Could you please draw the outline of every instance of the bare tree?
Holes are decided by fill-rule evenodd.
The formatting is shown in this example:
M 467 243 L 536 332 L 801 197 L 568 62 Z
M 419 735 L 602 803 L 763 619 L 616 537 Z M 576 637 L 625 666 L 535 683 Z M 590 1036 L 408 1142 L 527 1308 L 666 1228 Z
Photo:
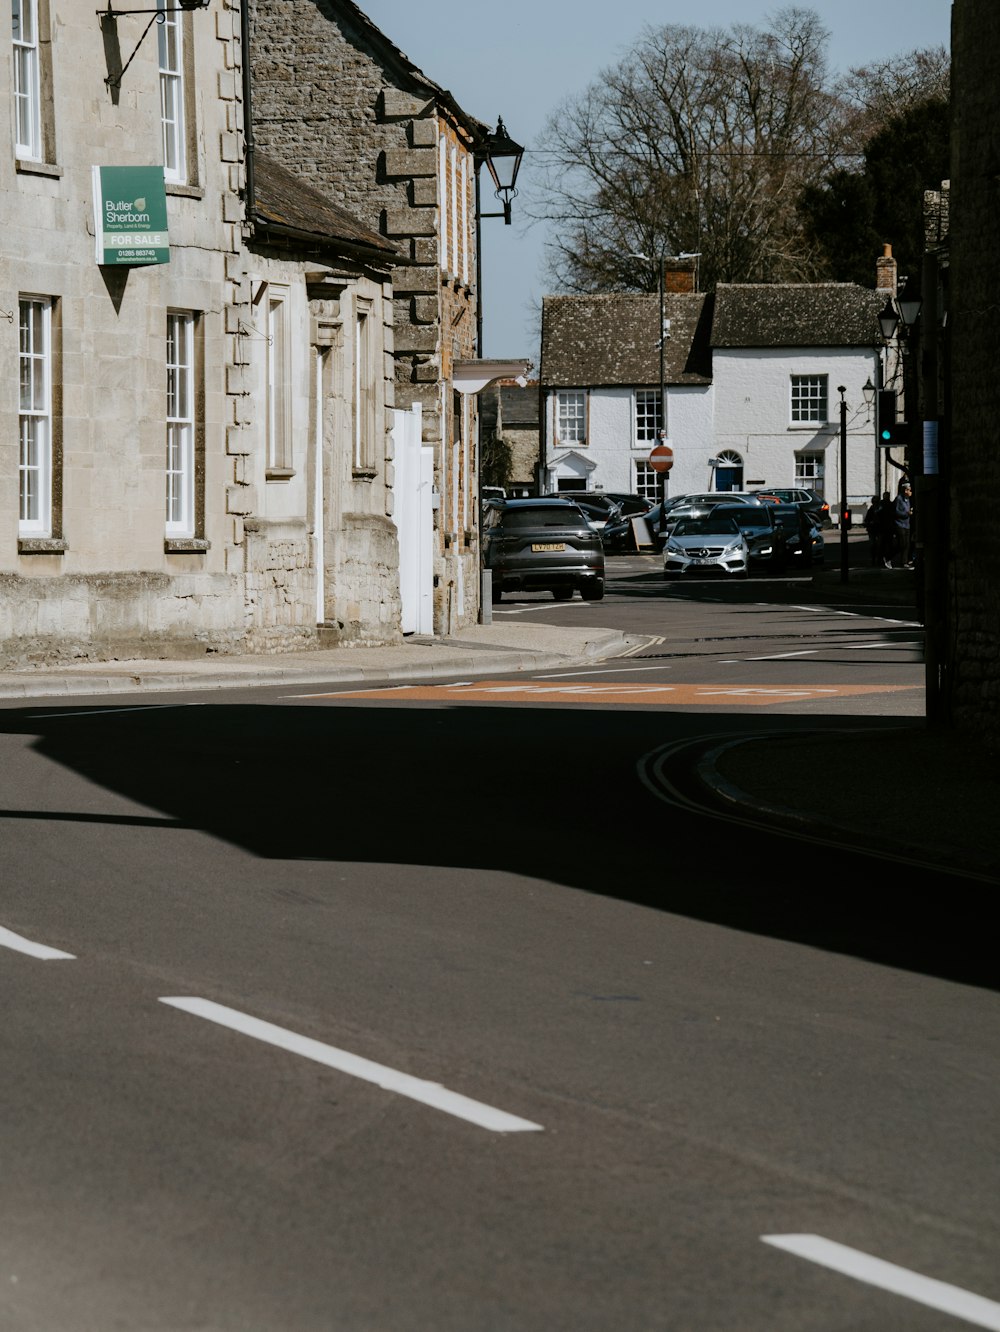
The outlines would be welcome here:
M 646 28 L 626 57 L 552 115 L 542 137 L 534 216 L 550 223 L 549 264 L 552 278 L 565 290 L 656 289 L 660 254 L 700 253 L 703 283 L 787 280 L 812 276 L 813 260 L 795 204 L 804 186 L 844 163 L 845 144 L 851 146 L 858 110 L 828 79 L 825 52 L 828 35 L 814 11 L 793 6 L 776 12 L 766 29 L 740 24 L 727 30 L 675 25 Z M 631 256 L 650 255 L 648 265 Z
M 895 119 L 926 103 L 948 103 L 950 99 L 950 58 L 943 45 L 934 48 L 918 49 L 851 69 L 838 86 L 838 91 L 851 108 L 850 131 L 856 147 L 861 151 Z

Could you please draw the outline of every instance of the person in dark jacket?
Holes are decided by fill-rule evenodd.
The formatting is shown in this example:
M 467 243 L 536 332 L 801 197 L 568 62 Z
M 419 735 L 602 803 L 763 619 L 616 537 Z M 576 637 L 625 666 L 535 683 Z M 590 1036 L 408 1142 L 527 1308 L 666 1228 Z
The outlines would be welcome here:
M 911 535 L 912 491 L 909 482 L 904 480 L 901 484 L 894 506 L 894 521 L 897 556 L 900 567 L 912 567 L 910 548 Z
M 881 565 L 881 541 L 880 518 L 881 501 L 877 495 L 873 495 L 864 516 L 864 524 L 869 540 L 869 550 L 871 563 L 874 567 Z

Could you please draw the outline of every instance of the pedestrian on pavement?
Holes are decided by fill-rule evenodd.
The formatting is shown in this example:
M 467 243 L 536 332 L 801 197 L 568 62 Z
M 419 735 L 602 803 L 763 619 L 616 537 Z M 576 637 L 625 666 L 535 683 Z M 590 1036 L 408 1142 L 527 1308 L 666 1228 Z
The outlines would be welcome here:
M 900 485 L 899 492 L 894 507 L 894 522 L 896 537 L 897 555 L 900 567 L 912 567 L 910 552 L 912 502 L 911 498 L 912 492 L 909 482 L 905 480 Z
M 871 564 L 876 567 L 881 564 L 881 545 L 880 512 L 881 502 L 878 495 L 873 495 L 867 509 L 863 520 L 869 541 L 869 549 Z
M 895 546 L 895 523 L 894 504 L 889 491 L 885 490 L 882 495 L 878 512 L 879 556 L 881 564 L 885 567 L 891 567 Z

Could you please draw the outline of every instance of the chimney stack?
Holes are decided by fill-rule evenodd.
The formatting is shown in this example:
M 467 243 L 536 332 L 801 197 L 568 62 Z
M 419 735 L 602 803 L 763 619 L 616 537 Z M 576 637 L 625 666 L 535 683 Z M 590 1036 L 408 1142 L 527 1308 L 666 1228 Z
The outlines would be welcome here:
M 883 255 L 876 260 L 876 289 L 880 292 L 887 292 L 891 297 L 895 298 L 897 294 L 897 263 L 892 254 L 892 245 L 884 242 L 883 249 Z
M 697 289 L 697 256 L 684 259 L 665 259 L 664 264 L 664 289 L 667 294 L 694 294 Z

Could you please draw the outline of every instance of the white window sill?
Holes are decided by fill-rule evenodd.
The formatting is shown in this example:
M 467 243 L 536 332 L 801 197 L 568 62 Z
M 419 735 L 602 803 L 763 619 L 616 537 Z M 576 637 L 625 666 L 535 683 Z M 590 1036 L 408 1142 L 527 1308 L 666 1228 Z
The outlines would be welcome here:
M 62 538 L 23 535 L 18 537 L 18 553 L 22 555 L 42 555 L 63 554 L 68 548 L 68 542 Z
M 164 543 L 164 549 L 166 554 L 202 554 L 208 551 L 211 543 L 206 538 L 188 537 L 176 537 L 166 536 Z
M 64 173 L 63 168 L 57 165 L 37 160 L 18 157 L 15 161 L 15 169 L 17 173 L 24 174 L 44 176 L 52 178 L 61 178 Z

